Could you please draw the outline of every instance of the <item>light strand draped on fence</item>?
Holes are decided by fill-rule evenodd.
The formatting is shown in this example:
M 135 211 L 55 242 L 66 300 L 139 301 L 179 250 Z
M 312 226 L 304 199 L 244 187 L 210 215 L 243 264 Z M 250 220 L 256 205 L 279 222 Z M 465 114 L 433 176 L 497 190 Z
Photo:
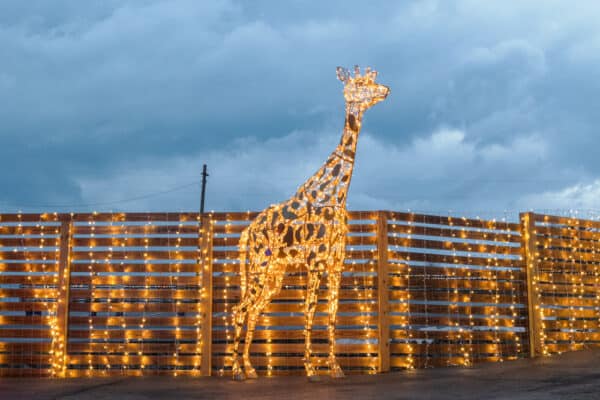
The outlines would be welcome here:
M 239 234 L 255 213 L 212 213 L 200 225 L 198 213 L 94 213 L 86 214 L 0 214 L 0 376 L 70 376 L 178 374 L 206 375 L 228 371 L 231 367 L 231 306 L 239 300 L 237 245 Z M 469 365 L 484 361 L 500 361 L 580 349 L 600 343 L 600 221 L 524 213 L 518 223 L 398 212 L 350 212 L 347 255 L 340 290 L 337 358 L 348 373 L 371 373 L 415 367 Z M 282 291 L 259 319 L 252 359 L 260 375 L 294 374 L 303 372 L 303 310 L 306 274 L 291 270 L 285 277 Z M 326 303 L 318 305 L 314 332 L 317 367 L 323 365 L 327 356 Z

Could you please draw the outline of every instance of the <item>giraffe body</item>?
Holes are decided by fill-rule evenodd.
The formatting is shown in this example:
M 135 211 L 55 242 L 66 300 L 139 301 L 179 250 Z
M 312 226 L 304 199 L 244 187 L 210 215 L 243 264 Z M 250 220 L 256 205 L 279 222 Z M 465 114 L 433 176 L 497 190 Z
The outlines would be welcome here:
M 389 89 L 374 82 L 377 73 L 367 70 L 362 77 L 357 67 L 355 77 L 351 78 L 346 70 L 338 68 L 338 77 L 345 85 L 346 119 L 341 141 L 322 167 L 300 187 L 294 196 L 282 203 L 271 206 L 261 212 L 242 233 L 240 239 L 240 255 L 241 299 L 233 311 L 233 320 L 235 332 L 232 369 L 234 379 L 255 378 L 256 373 L 250 362 L 249 349 L 257 320 L 261 312 L 280 291 L 287 267 L 303 265 L 307 268 L 307 292 L 305 300 L 305 341 L 304 362 L 308 378 L 316 378 L 316 372 L 311 361 L 311 340 L 312 324 L 318 299 L 318 289 L 322 278 L 326 275 L 328 286 L 328 328 L 329 350 L 328 365 L 332 377 L 342 377 L 343 373 L 335 358 L 335 326 L 338 303 L 338 293 L 344 262 L 347 227 L 346 197 L 351 179 L 358 136 L 364 111 L 387 96 Z M 244 321 L 248 321 L 243 356 L 243 371 L 239 362 L 239 347 Z

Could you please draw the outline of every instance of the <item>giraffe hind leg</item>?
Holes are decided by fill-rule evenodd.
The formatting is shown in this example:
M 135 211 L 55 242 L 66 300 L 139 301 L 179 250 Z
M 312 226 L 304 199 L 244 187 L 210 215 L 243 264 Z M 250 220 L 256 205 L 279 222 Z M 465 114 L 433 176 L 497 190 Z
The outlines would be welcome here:
M 318 381 L 319 378 L 315 369 L 312 363 L 312 352 L 311 339 L 312 327 L 318 299 L 318 290 L 321 277 L 321 273 L 318 271 L 313 271 L 309 270 L 308 278 L 307 291 L 305 302 L 305 327 L 304 331 L 305 335 L 305 340 L 304 363 L 306 374 L 310 381 Z
M 248 311 L 248 322 L 243 354 L 244 370 L 247 378 L 252 379 L 257 377 L 256 371 L 252 366 L 250 360 L 250 350 L 257 321 L 265 307 L 271 302 L 272 298 L 278 294 L 281 288 L 285 271 L 285 268 L 274 263 L 271 269 L 269 278 L 265 280 L 264 285 L 255 298 L 255 302 Z
M 246 378 L 251 379 L 257 379 L 258 377 L 256 371 L 251 364 L 249 357 L 249 349 L 251 345 L 255 326 L 256 324 L 256 318 L 254 311 L 249 313 L 248 320 L 248 325 L 245 342 L 243 356 L 244 371 Z
M 244 374 L 240 366 L 239 359 L 239 348 L 242 330 L 246 317 L 248 313 L 248 309 L 252 302 L 252 298 L 247 295 L 242 299 L 241 299 L 239 304 L 233 307 L 234 342 L 233 348 L 232 371 L 233 380 L 244 380 L 245 378 Z
M 341 274 L 340 270 L 330 270 L 328 274 L 328 312 L 329 316 L 327 329 L 328 333 L 329 349 L 328 364 L 330 371 L 330 376 L 333 378 L 342 378 L 345 376 L 336 359 L 335 352 L 335 327 L 337 319 L 338 304 L 339 298 L 338 298 Z
M 250 360 L 250 349 L 252 342 L 256 324 L 259 316 L 262 310 L 260 303 L 252 307 L 248 313 L 248 321 L 245 341 L 244 346 L 243 357 L 244 371 L 247 378 L 251 379 L 255 379 L 258 377 L 256 371 L 252 366 Z

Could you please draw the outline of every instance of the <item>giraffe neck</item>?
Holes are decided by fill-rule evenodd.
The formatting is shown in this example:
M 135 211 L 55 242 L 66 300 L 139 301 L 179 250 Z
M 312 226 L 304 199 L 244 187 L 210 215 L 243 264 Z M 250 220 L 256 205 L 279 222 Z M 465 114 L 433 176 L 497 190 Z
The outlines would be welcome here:
M 358 139 L 364 110 L 359 107 L 352 104 L 347 104 L 345 123 L 340 143 L 330 155 L 324 165 L 300 187 L 295 197 L 308 202 L 316 206 L 338 206 L 345 207 L 347 194 L 352 176 Z
M 352 166 L 354 162 L 354 157 L 357 145 L 358 137 L 360 132 L 362 121 L 363 110 L 356 108 L 349 104 L 346 108 L 346 112 L 345 123 L 340 142 L 336 150 L 342 150 L 342 152 L 351 152 Z
M 342 165 L 340 175 L 340 186 L 338 189 L 338 193 L 343 192 L 344 202 L 348 191 L 352 176 L 358 140 L 359 134 L 361 129 L 363 110 L 357 107 L 353 107 L 352 105 L 347 105 L 345 123 L 342 135 L 340 142 L 335 151 L 341 158 Z

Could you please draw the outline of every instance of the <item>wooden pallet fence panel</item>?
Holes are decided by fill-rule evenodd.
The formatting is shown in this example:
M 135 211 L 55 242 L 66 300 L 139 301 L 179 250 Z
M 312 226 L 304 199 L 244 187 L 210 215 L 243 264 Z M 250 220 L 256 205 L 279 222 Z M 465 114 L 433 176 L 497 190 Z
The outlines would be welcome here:
M 392 369 L 417 367 L 469 365 L 475 362 L 507 360 L 525 356 L 528 346 L 526 342 L 525 277 L 521 258 L 519 225 L 508 222 L 391 212 L 388 223 L 389 243 L 391 365 Z
M 59 216 L 55 214 L 0 214 L 0 376 L 24 376 L 41 377 L 50 375 L 55 361 L 52 353 L 54 340 L 57 336 L 56 325 L 59 270 L 60 227 Z
M 199 338 L 201 294 L 201 274 L 198 264 L 199 225 L 197 213 L 127 213 L 93 214 L 73 214 L 71 262 L 67 376 L 92 376 L 178 374 L 200 375 L 202 350 Z
M 539 306 L 540 329 L 539 330 L 541 354 L 550 354 L 583 349 L 587 347 L 600 345 L 600 225 L 598 221 L 583 220 L 578 218 L 533 214 L 535 248 L 538 270 L 535 276 Z

